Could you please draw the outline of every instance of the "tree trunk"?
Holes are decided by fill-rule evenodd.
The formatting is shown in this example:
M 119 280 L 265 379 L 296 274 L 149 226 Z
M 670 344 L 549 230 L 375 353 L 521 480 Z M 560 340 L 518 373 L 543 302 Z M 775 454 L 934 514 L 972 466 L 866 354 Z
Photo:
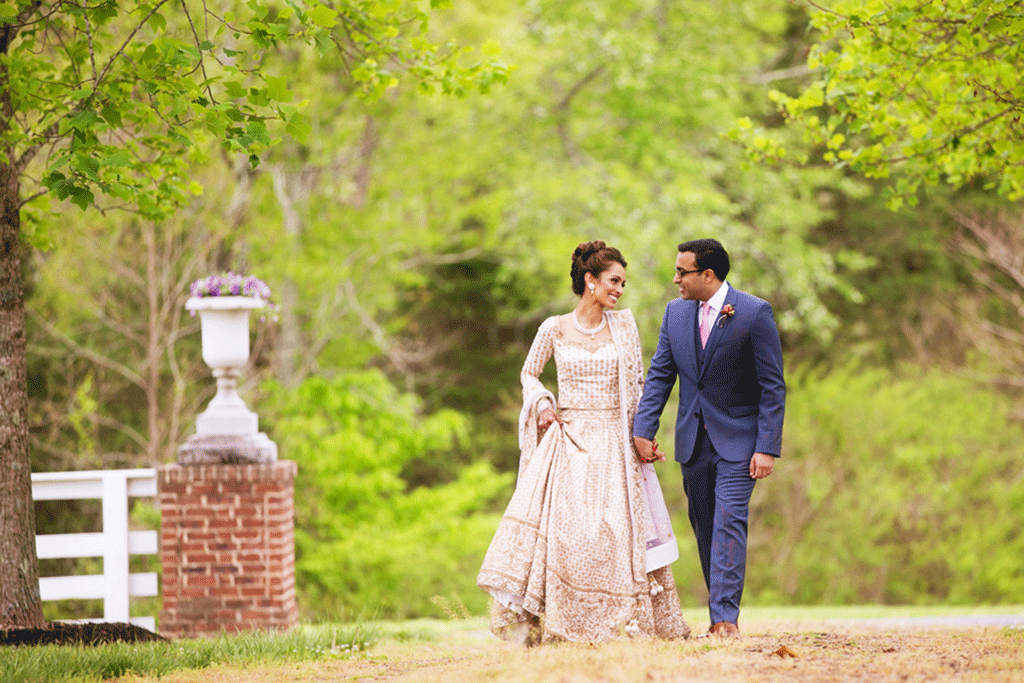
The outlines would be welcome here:
M 39 570 L 35 541 L 35 521 L 31 485 L 31 466 L 29 450 L 25 316 L 22 286 L 22 245 L 20 237 L 20 182 L 15 150 L 8 146 L 0 163 L 0 629 L 43 627 L 43 615 L 39 587 Z M 0 133 L 7 134 L 14 118 L 7 66 L 0 62 Z M 15 31 L 9 23 L 0 33 L 0 51 L 6 56 Z
M 310 195 L 319 178 L 320 170 L 307 163 L 302 165 L 296 173 L 291 175 L 284 164 L 276 164 L 269 167 L 277 200 L 282 210 L 283 226 L 289 251 L 296 255 L 302 251 L 303 214 Z M 287 272 L 279 292 L 279 324 L 281 332 L 278 354 L 278 380 L 285 388 L 295 388 L 302 380 L 302 365 L 299 358 L 306 347 L 298 314 L 299 294 L 297 285 L 291 273 Z
M 27 388 L 24 307 L 22 281 L 18 174 L 10 163 L 0 163 L 0 629 L 43 627 L 43 616 L 39 588 L 39 572 L 35 541 L 35 523 L 32 495 L 27 416 Z

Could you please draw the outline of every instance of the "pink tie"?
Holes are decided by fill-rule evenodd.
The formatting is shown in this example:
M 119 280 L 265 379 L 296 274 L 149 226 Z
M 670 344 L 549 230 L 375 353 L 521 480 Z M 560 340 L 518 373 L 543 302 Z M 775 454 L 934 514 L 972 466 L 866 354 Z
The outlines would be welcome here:
M 702 302 L 701 307 L 702 307 L 699 328 L 701 340 L 702 348 L 705 348 L 710 334 L 710 325 L 709 321 L 711 308 L 707 302 Z

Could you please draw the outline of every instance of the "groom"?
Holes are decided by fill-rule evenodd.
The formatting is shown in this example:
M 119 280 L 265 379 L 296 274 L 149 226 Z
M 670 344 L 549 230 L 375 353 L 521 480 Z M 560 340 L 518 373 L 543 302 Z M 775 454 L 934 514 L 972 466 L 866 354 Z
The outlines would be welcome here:
M 648 462 L 665 458 L 654 439 L 662 412 L 678 376 L 680 383 L 675 432 L 675 459 L 681 463 L 691 525 L 695 534 L 705 581 L 709 591 L 710 633 L 726 636 L 738 634 L 738 616 L 745 575 L 748 512 L 755 481 L 771 474 L 775 458 L 780 455 L 785 395 L 781 344 L 769 303 L 732 287 L 725 281 L 730 265 L 727 251 L 714 239 L 688 241 L 679 245 L 674 281 L 681 297 L 668 303 L 634 424 L 633 437 L 640 460 Z

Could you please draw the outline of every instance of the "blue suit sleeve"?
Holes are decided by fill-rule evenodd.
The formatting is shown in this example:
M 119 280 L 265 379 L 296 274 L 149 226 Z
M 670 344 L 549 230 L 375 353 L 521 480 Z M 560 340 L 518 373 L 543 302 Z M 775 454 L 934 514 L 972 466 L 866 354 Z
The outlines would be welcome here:
M 761 389 L 758 418 L 758 431 L 755 452 L 764 453 L 778 457 L 781 453 L 782 430 L 784 418 L 785 400 L 785 383 L 783 373 L 783 359 L 780 339 L 770 304 L 765 303 L 758 312 L 751 330 L 755 372 Z
M 633 427 L 633 435 L 653 440 L 659 428 L 660 417 L 674 386 L 678 371 L 672 352 L 668 328 L 669 320 L 669 307 L 666 308 L 659 334 L 658 344 L 647 375 L 644 391 L 639 403 Z

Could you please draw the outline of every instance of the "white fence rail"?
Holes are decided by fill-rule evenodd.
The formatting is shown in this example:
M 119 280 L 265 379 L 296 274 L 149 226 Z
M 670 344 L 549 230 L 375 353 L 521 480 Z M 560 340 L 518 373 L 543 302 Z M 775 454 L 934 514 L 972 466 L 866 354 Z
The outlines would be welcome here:
M 155 631 L 155 617 L 129 617 L 130 596 L 158 596 L 158 581 L 156 572 L 131 574 L 129 568 L 129 555 L 134 554 L 156 554 L 159 550 L 158 531 L 128 531 L 129 497 L 156 497 L 156 469 L 32 473 L 32 491 L 34 500 L 67 500 L 98 499 L 102 500 L 102 533 L 86 533 L 36 535 L 38 559 L 103 557 L 103 574 L 40 578 L 41 600 L 82 599 L 102 599 L 104 603 L 104 619 L 95 621 L 131 623 Z

